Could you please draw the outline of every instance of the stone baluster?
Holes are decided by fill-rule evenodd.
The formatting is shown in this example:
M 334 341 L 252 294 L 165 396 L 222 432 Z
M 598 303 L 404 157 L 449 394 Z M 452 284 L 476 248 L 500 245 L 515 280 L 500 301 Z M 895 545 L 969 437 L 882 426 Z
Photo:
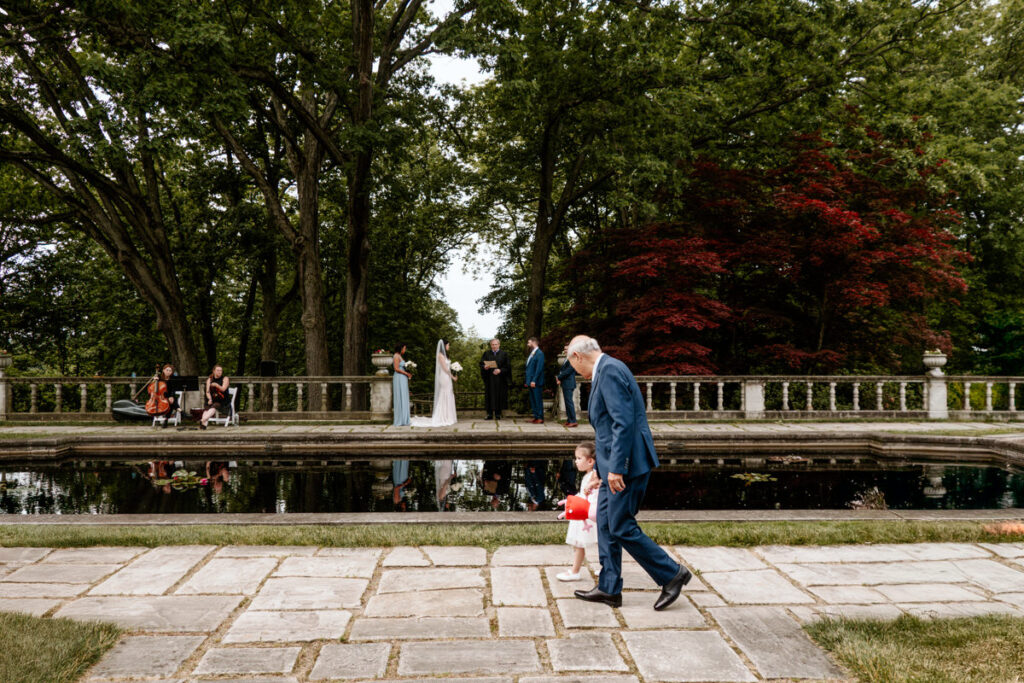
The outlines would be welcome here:
M 853 411 L 860 411 L 860 394 L 860 382 L 853 382 Z
M 38 384 L 34 383 L 30 383 L 30 413 L 38 413 Z
M 303 412 L 303 383 L 299 382 L 296 385 L 297 409 L 296 407 L 297 412 Z
M 782 411 L 790 411 L 789 402 L 789 389 L 790 383 L 787 381 L 782 381 Z
M 248 383 L 248 389 L 247 410 L 254 411 L 256 403 L 255 394 L 255 383 Z
M 63 413 L 62 398 L 62 391 L 63 393 L 62 384 L 58 383 L 54 385 L 55 387 L 55 413 Z
M 985 412 L 992 412 L 993 408 L 992 391 L 993 386 L 993 382 L 986 382 L 985 389 Z
M 272 385 L 272 412 L 279 412 L 279 383 L 275 382 Z
M 971 411 L 971 392 L 972 382 L 964 382 L 964 393 L 963 410 L 967 411 Z
M 351 382 L 346 382 L 345 385 L 344 408 L 345 412 L 351 412 L 353 409 L 353 391 Z
M 926 379 L 922 384 L 922 402 L 923 410 L 927 411 L 929 406 L 929 383 Z
M 103 386 L 105 386 L 105 412 L 110 413 L 112 409 L 112 386 L 109 382 Z
M 829 409 L 832 413 L 836 411 L 836 382 L 829 382 Z
M 806 411 L 813 411 L 813 384 L 810 382 L 806 382 Z
M 717 382 L 717 411 L 722 412 L 724 409 L 724 382 Z
M 328 412 L 329 408 L 328 388 L 328 384 L 324 382 L 320 384 L 321 392 L 321 412 Z
M 677 399 L 676 394 L 677 382 L 670 382 L 670 411 L 675 412 L 677 408 Z
M 700 382 L 694 382 L 693 391 L 693 411 L 700 411 Z
M 1015 395 L 1016 383 L 1012 382 L 1009 382 L 1008 387 L 1008 391 L 1009 405 L 1008 409 L 1012 412 L 1016 412 Z
M 876 410 L 880 411 L 883 410 L 883 382 L 876 382 Z
M 653 383 L 647 381 L 646 386 L 646 411 L 650 414 L 653 410 L 653 404 L 652 400 L 653 394 Z
M 899 411 L 906 411 L 906 382 L 899 382 Z
M 79 413 L 87 413 L 87 385 L 83 383 L 79 384 L 80 394 L 80 404 Z

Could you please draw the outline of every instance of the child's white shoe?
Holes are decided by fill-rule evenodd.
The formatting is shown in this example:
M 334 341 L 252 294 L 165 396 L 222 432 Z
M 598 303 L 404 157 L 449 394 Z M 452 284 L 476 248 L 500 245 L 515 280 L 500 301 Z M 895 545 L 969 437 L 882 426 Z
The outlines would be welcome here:
M 567 582 L 576 581 L 580 580 L 581 576 L 581 572 L 575 572 L 565 571 L 556 575 L 556 578 L 561 581 Z

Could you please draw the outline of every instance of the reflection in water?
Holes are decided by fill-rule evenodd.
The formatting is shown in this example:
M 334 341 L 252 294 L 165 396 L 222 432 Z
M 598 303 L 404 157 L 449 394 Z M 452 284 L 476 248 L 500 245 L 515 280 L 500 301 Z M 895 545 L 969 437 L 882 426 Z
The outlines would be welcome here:
M 4 464 L 0 470 L 0 512 L 12 514 L 319 512 L 343 512 L 465 510 L 551 510 L 551 501 L 577 491 L 578 479 L 570 458 L 522 460 L 438 460 L 414 459 L 350 461 L 301 460 L 277 461 L 100 461 L 24 465 Z M 1024 477 L 1019 473 L 993 467 L 864 463 L 853 465 L 817 465 L 804 459 L 752 469 L 736 463 L 716 466 L 687 464 L 662 467 L 651 476 L 644 509 L 811 509 L 844 508 L 874 489 L 888 507 L 899 509 L 1016 507 L 1024 498 Z

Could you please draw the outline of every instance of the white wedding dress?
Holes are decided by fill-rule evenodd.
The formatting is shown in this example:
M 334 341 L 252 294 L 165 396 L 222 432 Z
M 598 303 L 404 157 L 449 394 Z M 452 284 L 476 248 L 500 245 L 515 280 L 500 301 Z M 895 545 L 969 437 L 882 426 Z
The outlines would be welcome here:
M 417 427 L 438 427 L 456 424 L 457 420 L 454 393 L 454 386 L 449 362 L 443 340 L 438 340 L 435 373 L 435 387 L 432 416 L 428 418 L 422 417 L 412 417 L 410 426 Z

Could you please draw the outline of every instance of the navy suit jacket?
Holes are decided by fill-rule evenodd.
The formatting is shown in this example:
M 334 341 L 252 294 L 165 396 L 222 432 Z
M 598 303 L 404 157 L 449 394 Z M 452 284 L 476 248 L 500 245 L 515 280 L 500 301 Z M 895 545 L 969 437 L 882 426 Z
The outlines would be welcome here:
M 568 360 L 566 360 L 561 367 L 558 373 L 558 378 L 561 383 L 561 386 L 565 389 L 574 390 L 576 386 L 576 372 Z
M 544 383 L 544 369 L 545 357 L 543 351 L 538 348 L 529 359 L 526 366 L 525 376 L 525 384 L 528 388 L 531 382 L 536 384 L 537 387 L 542 387 Z
M 626 364 L 605 354 L 601 359 L 593 380 L 588 406 L 589 420 L 595 431 L 597 470 L 602 479 L 607 480 L 608 473 L 616 473 L 631 478 L 643 475 L 659 465 L 653 442 L 653 437 L 647 420 L 645 402 L 635 379 Z

